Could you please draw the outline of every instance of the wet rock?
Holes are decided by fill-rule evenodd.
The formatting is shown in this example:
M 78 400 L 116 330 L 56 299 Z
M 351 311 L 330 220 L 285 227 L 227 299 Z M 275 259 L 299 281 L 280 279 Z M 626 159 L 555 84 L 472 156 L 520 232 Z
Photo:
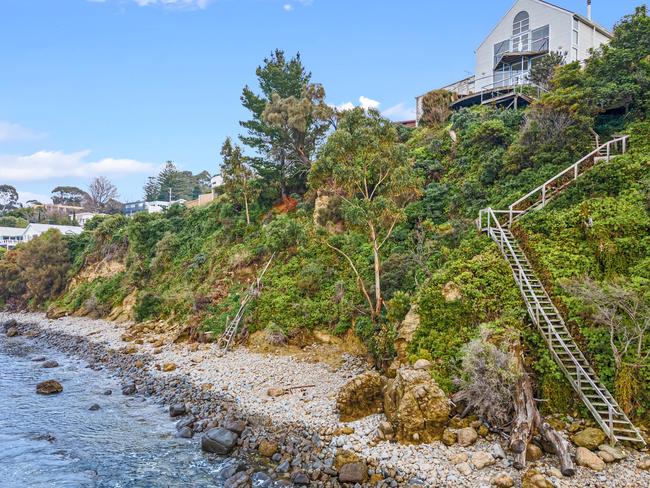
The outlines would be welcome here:
M 41 366 L 44 368 L 55 368 L 59 366 L 59 363 L 55 360 L 46 360 Z
M 11 328 L 15 328 L 18 326 L 18 322 L 14 319 L 10 319 L 2 323 L 2 328 L 5 332 L 9 330 Z
M 239 435 L 243 433 L 247 425 L 245 421 L 238 420 L 234 420 L 230 419 L 223 422 L 223 427 Z
M 600 429 L 592 427 L 588 427 L 572 437 L 573 442 L 578 446 L 591 450 L 596 449 L 599 445 L 603 444 L 606 439 L 605 433 Z
M 593 470 L 598 471 L 602 471 L 605 467 L 605 462 L 599 457 L 595 454 L 589 450 L 583 447 L 578 447 L 576 451 L 576 461 L 579 466 L 587 467 Z
M 269 458 L 278 452 L 278 447 L 277 443 L 265 439 L 260 442 L 258 449 L 260 455 L 264 456 Z
M 181 403 L 176 404 L 170 405 L 169 410 L 169 414 L 172 418 L 184 415 L 187 411 L 185 404 Z
M 270 476 L 263 472 L 255 472 L 251 477 L 251 482 L 255 488 L 267 488 L 273 486 L 273 481 Z
M 364 483 L 368 476 L 368 469 L 365 463 L 361 462 L 356 462 L 354 463 L 350 463 L 343 465 L 339 471 L 339 481 L 343 483 Z
M 93 404 L 91 404 L 88 409 L 90 411 L 97 411 L 101 408 L 99 404 L 95 403 Z
M 112 395 L 112 390 L 110 389 L 106 389 L 102 394 L 106 396 Z
M 294 484 L 294 485 L 301 486 L 308 486 L 310 483 L 310 479 L 305 473 L 301 472 L 297 472 L 292 475 L 291 480 Z
M 347 422 L 357 420 L 382 411 L 383 407 L 383 389 L 385 385 L 385 378 L 375 371 L 368 371 L 354 378 L 341 388 L 337 395 L 336 403 L 340 416 L 341 421 Z
M 47 358 L 44 356 L 39 356 L 32 358 L 31 362 L 32 361 L 35 362 L 39 362 L 46 361 Z
M 201 439 L 201 446 L 203 450 L 221 455 L 227 455 L 233 450 L 237 442 L 238 437 L 235 433 L 223 428 L 213 428 L 204 434 Z
M 479 451 L 474 453 L 471 458 L 471 462 L 477 470 L 479 470 L 492 465 L 495 463 L 495 460 L 491 454 L 487 452 L 483 451 Z
M 450 411 L 449 400 L 435 382 L 426 371 L 401 368 L 397 371 L 395 378 L 388 381 L 384 397 L 384 411 L 389 422 L 393 424 L 397 440 L 408 443 L 417 442 L 430 442 L 441 439 Z
M 6 329 L 6 336 L 9 337 L 14 337 L 18 335 L 19 334 L 17 328 L 13 327 L 8 327 L 10 328 Z
M 492 485 L 498 488 L 512 488 L 515 484 L 514 480 L 510 476 L 503 474 L 496 477 L 491 480 Z
M 458 439 L 458 443 L 463 447 L 467 447 L 475 443 L 478 438 L 478 435 L 476 431 L 473 427 L 468 427 L 457 430 Z
M 178 430 L 177 435 L 178 437 L 185 438 L 192 438 L 193 436 L 193 430 L 189 426 L 185 426 Z
M 63 391 L 63 387 L 58 381 L 54 380 L 47 380 L 40 383 L 36 385 L 36 392 L 39 394 L 46 395 L 57 394 Z
M 248 474 L 244 471 L 240 471 L 231 477 L 226 480 L 224 484 L 224 488 L 236 488 L 248 486 L 250 479 Z
M 131 384 L 124 385 L 122 388 L 122 394 L 126 396 L 130 396 L 135 394 L 137 390 L 135 383 L 129 383 Z

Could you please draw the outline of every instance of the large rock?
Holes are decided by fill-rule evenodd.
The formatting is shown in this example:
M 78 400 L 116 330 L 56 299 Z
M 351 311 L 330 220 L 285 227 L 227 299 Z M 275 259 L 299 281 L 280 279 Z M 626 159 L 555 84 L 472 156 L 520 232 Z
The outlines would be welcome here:
M 599 446 L 599 451 L 606 452 L 612 456 L 616 460 L 621 460 L 626 459 L 627 455 L 621 448 L 612 446 L 608 444 L 603 444 Z
M 478 434 L 473 427 L 468 427 L 457 430 L 458 443 L 463 447 L 467 447 L 473 444 L 478 438 Z
M 576 451 L 576 461 L 579 466 L 587 467 L 593 470 L 598 471 L 602 471 L 605 467 L 605 462 L 598 456 L 589 450 L 583 447 L 578 447 Z
M 500 474 L 502 475 L 497 476 L 491 480 L 492 485 L 498 488 L 512 488 L 515 484 L 514 480 L 509 476 L 505 474 Z
M 368 470 L 366 464 L 362 462 L 356 462 L 343 465 L 339 471 L 339 481 L 343 483 L 364 483 L 367 479 L 368 474 Z
M 387 383 L 384 398 L 384 412 L 388 420 L 393 424 L 397 440 L 405 443 L 422 442 L 426 443 L 441 439 L 450 411 L 449 400 L 435 382 L 426 371 L 401 368 L 396 372 L 396 377 Z
M 407 349 L 420 325 L 420 317 L 416 306 L 412 305 L 409 311 L 398 328 L 397 335 L 395 342 L 395 347 L 397 355 L 397 363 L 408 363 L 408 354 Z
M 543 454 L 541 448 L 536 445 L 532 443 L 528 443 L 526 450 L 526 462 L 534 462 L 542 458 Z
M 442 437 L 442 441 L 445 445 L 450 446 L 454 445 L 457 442 L 458 438 L 456 431 L 446 428 L 443 432 Z
M 545 476 L 535 469 L 530 469 L 523 474 L 521 488 L 554 488 L 554 486 Z
M 177 403 L 179 404 L 174 404 L 170 405 L 169 410 L 169 414 L 171 418 L 176 417 L 184 415 L 187 411 L 185 404 L 181 403 Z
M 59 363 L 55 360 L 46 360 L 42 365 L 43 368 L 55 368 L 59 366 Z
M 573 442 L 579 447 L 583 447 L 590 450 L 596 449 L 599 445 L 603 444 L 606 439 L 605 433 L 600 429 L 592 427 L 588 427 L 572 437 Z
M 381 413 L 383 406 L 383 391 L 385 384 L 385 378 L 375 371 L 368 371 L 354 378 L 340 389 L 336 401 L 340 416 L 341 421 L 347 422 L 357 420 L 372 414 Z
M 495 464 L 495 460 L 493 456 L 489 453 L 484 451 L 478 451 L 472 455 L 471 462 L 477 470 L 479 470 L 491 465 Z
M 39 394 L 46 395 L 57 394 L 63 391 L 63 387 L 58 381 L 54 380 L 47 380 L 37 384 L 36 388 L 36 392 Z
M 9 327 L 6 331 L 6 336 L 9 337 L 13 337 L 18 335 L 18 331 L 17 328 L 13 327 Z
M 227 455 L 233 450 L 237 442 L 238 435 L 224 428 L 213 428 L 204 434 L 201 439 L 201 446 L 203 450 L 220 455 Z
M 270 458 L 278 451 L 278 447 L 277 443 L 270 441 L 266 440 L 262 440 L 260 443 L 258 448 L 260 455 Z

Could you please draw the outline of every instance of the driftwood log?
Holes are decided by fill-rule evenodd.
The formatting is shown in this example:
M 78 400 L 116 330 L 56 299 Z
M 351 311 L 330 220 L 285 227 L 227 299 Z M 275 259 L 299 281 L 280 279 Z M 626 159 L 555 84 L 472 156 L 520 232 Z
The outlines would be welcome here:
M 569 452 L 569 443 L 564 437 L 544 421 L 537 407 L 533 392 L 531 380 L 524 367 L 523 358 L 520 348 L 517 348 L 516 353 L 517 368 L 519 373 L 519 378 L 516 385 L 514 399 L 515 417 L 509 443 L 510 450 L 515 454 L 513 466 L 517 469 L 523 469 L 526 464 L 526 451 L 535 431 L 539 432 L 544 450 L 559 456 L 562 474 L 566 476 L 572 476 L 577 472 Z

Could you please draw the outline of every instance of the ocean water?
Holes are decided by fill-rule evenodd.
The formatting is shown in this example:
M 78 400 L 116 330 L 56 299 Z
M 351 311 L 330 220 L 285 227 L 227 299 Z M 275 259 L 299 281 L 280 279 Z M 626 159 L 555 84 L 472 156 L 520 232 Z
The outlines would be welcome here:
M 0 488 L 46 488 L 72 487 L 76 488 L 125 487 L 223 487 L 220 473 L 232 462 L 203 453 L 195 440 L 177 438 L 174 424 L 163 407 L 143 398 L 122 396 L 119 382 L 106 371 L 92 371 L 85 363 L 39 347 L 25 337 L 8 338 L 0 334 Z M 36 383 L 53 378 L 63 384 L 63 393 L 47 396 L 35 394 Z M 45 370 L 40 363 L 32 360 L 39 356 L 57 360 L 61 366 Z M 96 403 L 102 407 L 97 411 L 90 411 L 89 406 Z M 107 396 L 102 393 L 111 388 L 114 394 Z

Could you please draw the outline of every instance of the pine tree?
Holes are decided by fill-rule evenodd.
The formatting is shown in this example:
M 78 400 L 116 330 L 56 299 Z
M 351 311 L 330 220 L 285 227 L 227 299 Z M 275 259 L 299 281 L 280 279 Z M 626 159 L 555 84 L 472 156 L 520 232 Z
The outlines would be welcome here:
M 245 158 L 239 145 L 233 145 L 231 139 L 227 138 L 224 142 L 220 153 L 223 160 L 221 166 L 221 174 L 224 188 L 227 194 L 236 202 L 243 202 L 247 224 L 250 225 L 249 202 L 258 195 L 257 189 L 251 185 L 254 174 L 252 170 L 246 165 Z

